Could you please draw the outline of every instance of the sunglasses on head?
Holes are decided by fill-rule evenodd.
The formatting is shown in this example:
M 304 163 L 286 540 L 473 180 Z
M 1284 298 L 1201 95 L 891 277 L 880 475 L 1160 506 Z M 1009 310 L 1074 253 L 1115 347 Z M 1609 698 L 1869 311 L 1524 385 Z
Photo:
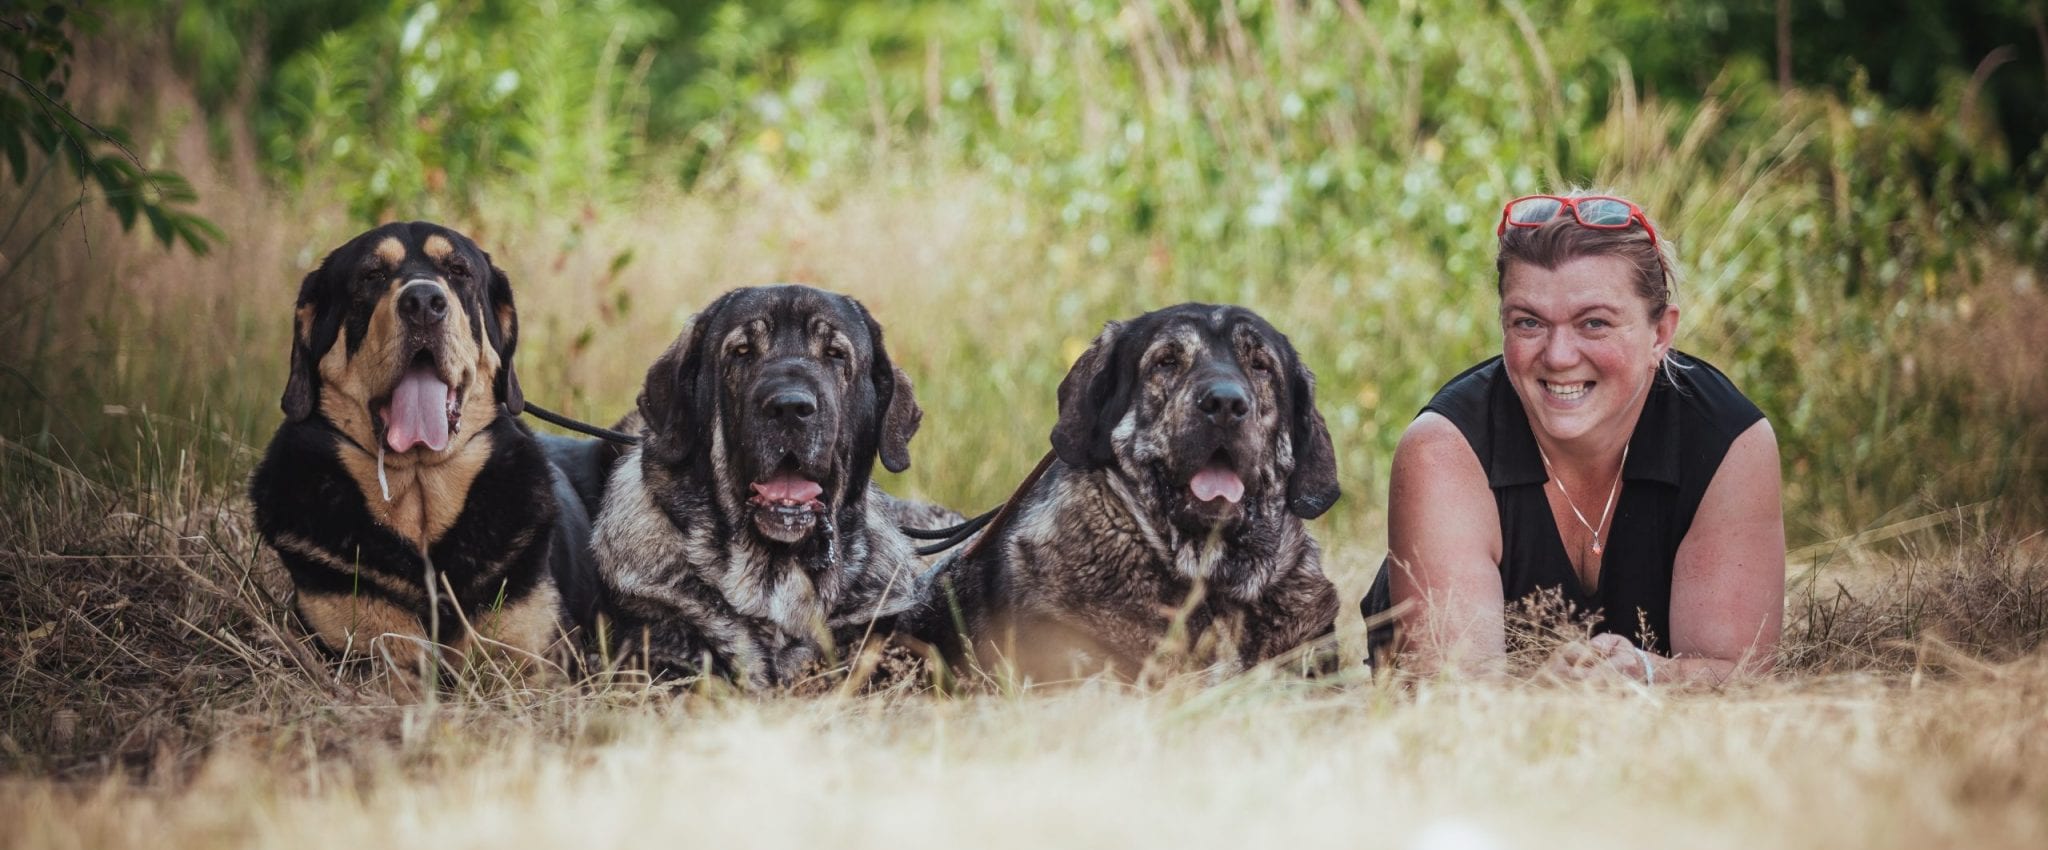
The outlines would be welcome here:
M 1624 199 L 1608 196 L 1582 196 L 1573 198 L 1551 195 L 1528 195 L 1511 200 L 1505 205 L 1496 235 L 1502 237 L 1510 226 L 1532 228 L 1538 227 L 1568 211 L 1577 223 L 1587 228 L 1607 230 L 1625 230 L 1632 224 L 1640 224 L 1650 237 L 1653 245 L 1657 243 L 1656 233 L 1647 216 L 1639 206 Z

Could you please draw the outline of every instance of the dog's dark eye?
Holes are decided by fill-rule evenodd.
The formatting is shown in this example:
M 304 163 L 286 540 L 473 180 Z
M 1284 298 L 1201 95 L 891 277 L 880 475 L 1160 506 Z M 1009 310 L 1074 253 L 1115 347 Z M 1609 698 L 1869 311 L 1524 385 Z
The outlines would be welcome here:
M 751 355 L 753 351 L 752 346 L 747 343 L 738 343 L 728 349 L 728 356 L 734 358 L 744 358 Z
M 365 282 L 375 282 L 384 276 L 385 272 L 381 267 L 372 266 L 363 268 L 359 273 L 359 279 Z
M 1263 373 L 1271 373 L 1274 369 L 1274 365 L 1270 359 L 1264 356 L 1255 356 L 1249 359 L 1249 365 L 1251 369 Z
M 453 277 L 465 279 L 469 277 L 471 272 L 470 267 L 466 262 L 457 260 L 449 263 L 448 268 L 449 274 Z
M 826 346 L 825 353 L 828 357 L 838 360 L 845 360 L 848 356 L 848 351 L 843 347 L 835 344 Z
M 1178 355 L 1173 353 L 1166 353 L 1158 357 L 1153 364 L 1154 370 L 1164 373 L 1177 369 L 1180 365 L 1180 359 Z

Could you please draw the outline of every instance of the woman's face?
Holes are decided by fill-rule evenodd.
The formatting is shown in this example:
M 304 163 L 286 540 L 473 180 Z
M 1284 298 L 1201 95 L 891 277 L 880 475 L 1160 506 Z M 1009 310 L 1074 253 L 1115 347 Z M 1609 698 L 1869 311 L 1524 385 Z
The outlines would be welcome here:
M 1649 318 L 1650 302 L 1635 292 L 1635 267 L 1620 257 L 1597 255 L 1570 260 L 1554 270 L 1513 262 L 1505 271 L 1501 304 L 1505 368 L 1535 430 L 1554 443 L 1569 443 L 1590 436 L 1615 438 L 1632 430 L 1640 404 L 1674 335 L 1678 309 L 1668 306 L 1657 320 Z

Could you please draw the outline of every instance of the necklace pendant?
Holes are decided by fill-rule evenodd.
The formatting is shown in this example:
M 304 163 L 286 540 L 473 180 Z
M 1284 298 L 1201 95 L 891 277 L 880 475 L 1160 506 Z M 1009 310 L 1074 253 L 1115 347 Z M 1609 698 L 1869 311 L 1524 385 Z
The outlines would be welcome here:
M 1598 556 L 1602 555 L 1604 550 L 1604 544 L 1600 541 L 1596 539 L 1591 545 L 1591 551 L 1593 555 Z

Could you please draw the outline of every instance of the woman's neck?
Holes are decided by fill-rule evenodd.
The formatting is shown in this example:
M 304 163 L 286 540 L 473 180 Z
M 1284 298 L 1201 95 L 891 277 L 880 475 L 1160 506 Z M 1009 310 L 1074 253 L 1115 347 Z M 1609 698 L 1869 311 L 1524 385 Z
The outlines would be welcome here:
M 1557 441 L 1537 431 L 1536 441 L 1546 461 L 1554 467 L 1572 470 L 1610 470 L 1618 463 L 1632 431 L 1633 421 L 1630 429 L 1584 435 L 1574 440 Z
M 1616 476 L 1647 399 L 1647 391 L 1636 399 L 1624 416 L 1571 440 L 1558 440 L 1546 434 L 1539 428 L 1532 428 L 1535 439 L 1549 466 L 1552 475 L 1563 475 L 1573 483 L 1596 481 L 1605 482 Z

